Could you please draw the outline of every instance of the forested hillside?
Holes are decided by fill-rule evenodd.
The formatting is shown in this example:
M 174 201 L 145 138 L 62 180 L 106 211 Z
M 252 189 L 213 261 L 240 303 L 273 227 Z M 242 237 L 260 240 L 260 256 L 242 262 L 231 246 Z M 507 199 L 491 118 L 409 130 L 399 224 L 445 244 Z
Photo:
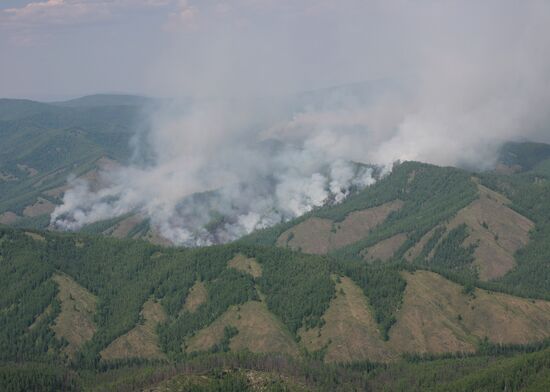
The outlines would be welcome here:
M 62 196 L 69 176 L 82 176 L 96 182 L 98 169 L 108 169 L 118 162 L 126 163 L 131 156 L 130 138 L 146 128 L 145 113 L 154 105 L 154 101 L 145 98 L 126 96 L 91 96 L 71 101 L 48 104 L 25 100 L 0 99 L 0 138 L 2 146 L 0 153 L 0 223 L 28 227 L 45 228 L 49 223 L 49 215 Z
M 550 331 L 550 172 L 545 171 L 546 154 L 515 173 L 491 172 L 477 173 L 414 162 L 399 163 L 389 175 L 339 204 L 320 208 L 295 220 L 254 233 L 234 243 L 193 249 L 166 247 L 139 240 L 110 238 L 93 234 L 103 230 L 69 234 L 1 226 L 0 231 L 0 277 L 3 289 L 0 295 L 0 381 L 6 390 L 24 390 L 40 384 L 68 390 L 133 390 L 154 386 L 160 390 L 194 390 L 257 390 L 268 386 L 274 390 L 487 390 L 546 390 L 549 384 L 547 347 Z M 436 372 L 442 383 L 433 383 Z
M 520 385 L 547 385 L 546 354 L 520 354 L 545 348 L 544 339 L 550 336 L 550 303 L 539 300 L 532 301 L 475 288 L 462 287 L 436 274 L 415 269 L 409 264 L 362 268 L 351 261 L 348 265 L 316 255 L 306 255 L 279 248 L 236 244 L 197 249 L 164 248 L 144 242 L 78 235 L 43 233 L 3 228 L 0 241 L 3 292 L 0 314 L 3 382 L 13 386 L 40 384 L 93 390 L 99 380 L 104 389 L 133 385 L 143 387 L 158 383 L 171 388 L 189 384 L 214 389 L 223 384 L 254 388 L 251 379 L 296 390 L 370 388 L 377 390 L 391 385 L 391 390 L 402 390 L 413 373 L 419 390 L 436 389 L 429 375 L 437 369 L 448 372 L 447 381 L 465 390 L 482 389 L 500 376 L 499 367 L 515 370 L 502 382 Z M 392 287 L 405 290 L 393 316 Z M 413 352 L 448 356 L 435 362 L 431 357 L 410 356 Z M 352 366 L 320 365 L 324 362 L 358 363 Z M 420 308 L 425 320 L 410 318 Z M 243 352 L 251 353 L 227 357 L 223 352 Z M 388 317 L 397 317 L 394 326 L 388 329 Z M 62 370 L 71 362 L 75 371 Z M 273 356 L 270 351 L 284 352 L 281 357 Z M 534 360 L 540 366 L 524 368 Z M 465 370 L 476 368 L 475 377 Z M 214 368 L 226 369 L 216 376 Z M 208 375 L 198 380 L 195 374 Z M 455 325 L 447 330 L 450 319 Z

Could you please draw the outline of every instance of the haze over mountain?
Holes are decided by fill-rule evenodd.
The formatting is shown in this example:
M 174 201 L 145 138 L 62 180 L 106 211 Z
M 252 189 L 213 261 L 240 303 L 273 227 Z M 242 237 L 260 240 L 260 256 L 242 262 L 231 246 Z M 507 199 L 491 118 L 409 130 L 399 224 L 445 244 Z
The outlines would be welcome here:
M 0 128 L 0 391 L 549 391 L 550 387 L 550 45 L 550 2 L 468 1 L 252 0 L 6 0 L 0 4 Z
M 50 56 L 49 76 L 42 79 L 65 88 L 139 90 L 159 96 L 187 97 L 165 102 L 144 118 L 147 125 L 134 130 L 132 158 L 108 175 L 109 186 L 98 191 L 78 180 L 52 215 L 51 224 L 62 229 L 75 229 L 91 223 L 138 212 L 165 238 L 177 244 L 205 244 L 234 239 L 251 231 L 293 218 L 375 181 L 354 164 L 376 165 L 388 173 L 396 160 L 409 160 L 479 169 L 493 168 L 500 145 L 511 140 L 548 141 L 548 106 L 550 102 L 548 7 L 543 1 L 519 5 L 511 1 L 490 1 L 483 4 L 455 2 L 446 5 L 347 1 L 337 2 L 237 2 L 223 6 L 210 2 L 138 1 L 132 8 L 127 1 L 89 2 L 70 0 L 11 4 L 0 9 L 8 71 L 0 74 L 6 93 L 45 88 L 33 61 L 24 62 L 34 83 L 7 75 L 20 74 L 21 40 L 36 49 L 25 55 L 56 49 L 59 56 Z M 75 42 L 62 32 L 66 29 L 87 38 L 88 51 L 80 56 L 73 56 Z M 106 96 L 63 104 L 74 109 L 109 104 Z M 110 73 L 88 57 L 98 51 L 112 54 Z M 137 61 L 134 46 L 120 44 L 136 32 L 141 54 L 151 52 L 145 61 Z M 87 61 L 88 78 L 78 78 L 78 62 Z M 220 229 L 214 236 L 200 228 L 210 223 Z M 211 196 L 197 203 L 187 196 L 206 193 Z M 129 23 L 123 25 L 117 22 L 126 12 L 133 12 Z M 138 108 L 146 101 L 135 97 L 130 103 Z M 105 34 L 115 34 L 120 40 L 105 39 Z M 147 29 L 141 29 L 140 20 L 148 20 Z M 313 92 L 295 95 L 297 91 L 308 89 Z M 229 217 L 220 226 L 220 216 Z M 374 81 L 354 85 L 357 80 Z M 321 90 L 330 85 L 343 86 Z

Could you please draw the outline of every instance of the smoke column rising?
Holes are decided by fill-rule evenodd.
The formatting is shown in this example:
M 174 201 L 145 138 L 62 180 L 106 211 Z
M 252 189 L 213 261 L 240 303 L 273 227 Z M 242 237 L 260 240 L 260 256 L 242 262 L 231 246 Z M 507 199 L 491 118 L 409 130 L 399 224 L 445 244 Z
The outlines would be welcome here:
M 162 235 L 174 243 L 199 245 L 228 241 L 250 232 L 300 215 L 328 202 L 340 202 L 352 190 L 374 183 L 372 170 L 352 162 L 375 164 L 390 170 L 394 160 L 418 160 L 438 164 L 483 169 L 493 166 L 499 146 L 506 141 L 527 138 L 545 141 L 550 140 L 550 4 L 545 2 L 488 1 L 484 2 L 361 2 L 346 0 L 339 2 L 304 2 L 301 7 L 289 2 L 238 2 L 221 10 L 210 3 L 181 2 L 183 20 L 173 17 L 169 26 L 175 39 L 152 71 L 149 83 L 175 95 L 192 95 L 192 103 L 174 103 L 152 116 L 152 132 L 143 139 L 155 159 L 147 166 L 132 165 L 105 175 L 110 186 L 95 192 L 78 180 L 52 215 L 52 225 L 70 231 L 88 223 L 135 211 L 147 216 Z M 328 85 L 338 82 L 377 79 L 376 83 L 356 84 L 298 95 L 287 94 L 293 86 Z

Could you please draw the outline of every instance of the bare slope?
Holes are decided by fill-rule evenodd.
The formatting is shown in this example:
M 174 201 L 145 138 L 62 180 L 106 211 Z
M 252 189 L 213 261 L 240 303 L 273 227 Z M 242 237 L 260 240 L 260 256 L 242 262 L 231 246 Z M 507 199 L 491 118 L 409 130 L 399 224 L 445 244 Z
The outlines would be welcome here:
M 485 281 L 500 278 L 516 266 L 514 255 L 516 251 L 527 244 L 529 240 L 529 233 L 534 227 L 534 223 L 527 218 L 512 210 L 509 206 L 511 202 L 502 195 L 478 184 L 479 198 L 458 212 L 455 217 L 446 224 L 445 228 L 447 232 L 463 224 L 468 227 L 468 237 L 463 245 L 476 244 L 473 263 L 479 274 L 479 278 Z M 411 261 L 418 257 L 426 244 L 434 233 L 434 229 L 423 236 L 420 241 L 405 254 L 406 260 Z M 429 256 L 433 256 L 433 249 Z M 443 235 L 440 241 L 446 236 Z
M 323 316 L 325 323 L 322 327 L 300 332 L 301 342 L 310 352 L 326 348 L 325 362 L 349 362 L 355 360 L 385 361 L 396 356 L 382 339 L 376 323 L 370 311 L 368 302 L 361 289 L 349 278 L 343 276 L 336 284 L 336 297 L 332 300 L 329 308 Z
M 407 234 L 401 233 L 379 242 L 363 251 L 363 256 L 366 261 L 372 261 L 379 260 L 384 262 L 390 260 L 398 249 L 400 248 L 407 239 Z
M 233 259 L 228 262 L 228 266 L 236 269 L 242 272 L 250 274 L 252 277 L 257 278 L 261 277 L 262 273 L 262 269 L 260 264 L 253 258 L 248 258 L 241 254 L 237 254 Z
M 59 290 L 57 297 L 61 304 L 61 311 L 56 319 L 52 328 L 58 338 L 64 338 L 68 343 L 64 350 L 72 358 L 83 344 L 92 338 L 96 330 L 96 326 L 93 320 L 93 316 L 96 310 L 97 300 L 95 296 L 68 276 L 58 274 L 53 277 L 54 281 L 58 284 Z
M 499 194 L 479 184 L 480 198 L 458 213 L 456 217 L 449 223 L 448 228 L 452 229 L 464 223 L 470 228 L 470 234 L 465 245 L 477 242 L 478 246 L 474 254 L 475 258 L 474 265 L 478 268 L 480 280 L 487 280 L 499 278 L 512 269 L 515 265 L 514 253 L 520 248 L 526 245 L 529 239 L 529 232 L 534 226 L 533 222 L 508 207 L 511 202 Z
M 298 355 L 298 348 L 291 335 L 286 328 L 267 308 L 263 302 L 255 301 L 250 301 L 242 305 L 230 307 L 227 311 L 210 325 L 196 333 L 186 344 L 186 352 L 207 351 L 223 339 L 225 326 L 232 326 L 238 328 L 238 334 L 230 340 L 230 350 L 249 350 L 253 352 L 279 352 L 294 355 Z
M 132 215 L 124 219 L 117 224 L 112 230 L 110 235 L 116 238 L 126 238 L 133 228 L 139 224 L 145 219 L 141 215 L 135 214 L 137 215 Z
M 277 246 L 287 246 L 293 249 L 300 250 L 306 253 L 319 254 L 325 254 L 332 250 L 340 248 L 358 241 L 366 237 L 373 228 L 384 222 L 390 213 L 398 210 L 403 206 L 403 202 L 397 200 L 364 210 L 351 212 L 342 222 L 334 222 L 328 219 L 313 217 L 287 230 L 281 234 L 277 241 Z
M 165 356 L 160 349 L 158 343 L 158 337 L 156 333 L 156 328 L 158 324 L 164 322 L 166 318 L 164 311 L 161 305 L 153 300 L 148 300 L 143 306 L 141 313 L 143 319 L 143 323 L 137 325 L 127 333 L 119 337 L 106 348 L 101 353 L 102 358 L 108 360 L 126 358 L 161 358 Z
M 203 282 L 197 281 L 190 289 L 185 301 L 183 309 L 193 313 L 201 304 L 205 303 L 208 297 L 208 293 L 206 288 Z
M 390 346 L 401 352 L 440 353 L 462 351 L 474 351 L 478 342 L 486 337 L 493 343 L 518 344 L 541 340 L 550 336 L 550 302 L 538 300 L 530 300 L 499 293 L 492 293 L 477 288 L 473 295 L 465 294 L 462 287 L 434 273 L 423 271 L 412 273 L 402 273 L 408 282 L 402 307 L 397 316 L 397 322 L 390 331 Z

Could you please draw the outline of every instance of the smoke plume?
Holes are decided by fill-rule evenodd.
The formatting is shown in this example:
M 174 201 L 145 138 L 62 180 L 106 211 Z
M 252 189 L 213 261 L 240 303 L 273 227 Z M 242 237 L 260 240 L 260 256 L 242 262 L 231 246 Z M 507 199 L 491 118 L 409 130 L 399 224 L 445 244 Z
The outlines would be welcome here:
M 247 233 L 296 217 L 324 204 L 341 202 L 349 193 L 374 183 L 378 173 L 370 164 L 387 173 L 395 160 L 414 160 L 486 170 L 494 165 L 498 149 L 505 141 L 529 138 L 544 141 L 550 140 L 550 4 L 541 1 L 433 2 L 364 2 L 345 0 L 337 2 L 304 2 L 303 8 L 292 2 L 239 2 L 223 8 L 187 1 L 182 3 L 182 18 L 173 15 L 167 28 L 175 38 L 151 72 L 149 83 L 170 94 L 191 96 L 189 100 L 173 101 L 151 117 L 151 133 L 141 136 L 138 144 L 147 148 L 149 158 L 103 175 L 109 185 L 93 192 L 87 183 L 76 180 L 51 218 L 53 226 L 72 231 L 92 222 L 136 211 L 147 217 L 162 236 L 177 244 L 198 245 L 229 241 Z M 355 80 L 375 80 L 291 95 L 292 85 L 303 89 Z

